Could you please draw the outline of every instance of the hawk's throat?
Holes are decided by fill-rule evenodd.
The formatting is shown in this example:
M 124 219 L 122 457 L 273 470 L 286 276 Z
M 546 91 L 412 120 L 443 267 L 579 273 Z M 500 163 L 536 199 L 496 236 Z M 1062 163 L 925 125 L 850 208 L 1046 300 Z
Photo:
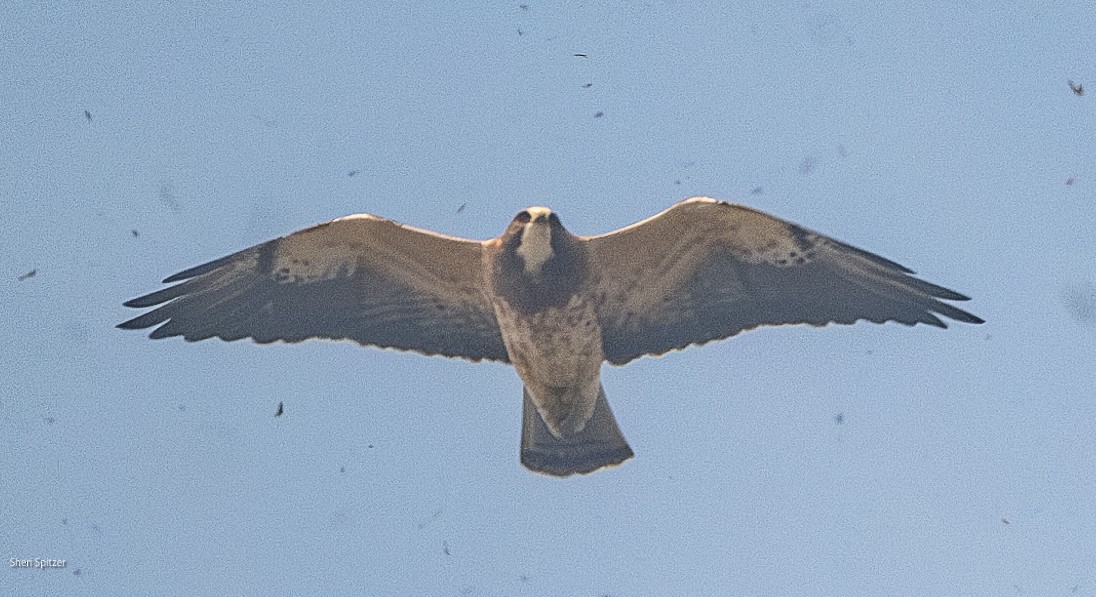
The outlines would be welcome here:
M 551 237 L 552 231 L 550 223 L 546 219 L 535 219 L 526 224 L 522 231 L 520 241 L 516 251 L 523 261 L 525 274 L 539 278 L 543 264 L 555 255 L 552 248 Z

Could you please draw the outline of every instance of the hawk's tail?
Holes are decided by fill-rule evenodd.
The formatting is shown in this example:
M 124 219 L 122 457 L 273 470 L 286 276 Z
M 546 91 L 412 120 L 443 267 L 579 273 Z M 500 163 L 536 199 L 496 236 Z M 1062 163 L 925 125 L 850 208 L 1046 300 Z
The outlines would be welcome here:
M 521 463 L 532 471 L 560 477 L 578 473 L 589 473 L 607 466 L 617 465 L 632 457 L 633 453 L 620 431 L 601 386 L 593 414 L 581 432 L 568 437 L 558 438 L 552 434 L 542 419 L 527 390 L 523 390 L 524 401 L 521 446 Z

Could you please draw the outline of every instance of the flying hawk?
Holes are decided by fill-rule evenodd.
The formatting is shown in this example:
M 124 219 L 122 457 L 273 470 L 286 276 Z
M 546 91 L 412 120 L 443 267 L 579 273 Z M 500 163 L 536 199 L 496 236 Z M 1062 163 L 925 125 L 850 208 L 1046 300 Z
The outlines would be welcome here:
M 601 236 L 573 236 L 549 208 L 533 207 L 520 211 L 500 237 L 482 242 L 438 234 L 367 214 L 336 219 L 172 275 L 163 281 L 177 284 L 126 302 L 125 307 L 156 308 L 117 326 L 126 330 L 155 327 L 151 339 L 181 336 L 190 342 L 208 339 L 298 342 L 310 338 L 349 339 L 364 345 L 512 364 L 525 384 L 520 462 L 533 471 L 558 476 L 587 473 L 628 460 L 634 454 L 618 428 L 599 378 L 603 361 L 620 366 L 634 359 L 725 338 L 763 325 L 851 323 L 861 320 L 946 327 L 940 316 L 973 324 L 984 320 L 944 301 L 968 301 L 964 295 L 913 277 L 912 269 L 748 207 L 697 196 L 643 221 Z

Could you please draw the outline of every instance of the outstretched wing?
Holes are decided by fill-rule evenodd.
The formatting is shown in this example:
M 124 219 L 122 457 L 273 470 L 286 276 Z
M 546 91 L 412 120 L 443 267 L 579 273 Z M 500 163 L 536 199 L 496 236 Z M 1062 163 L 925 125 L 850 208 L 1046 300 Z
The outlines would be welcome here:
M 861 320 L 947 327 L 937 315 L 968 323 L 982 323 L 982 319 L 943 301 L 969 300 L 964 295 L 913 277 L 912 271 L 894 262 L 752 209 L 707 198 L 692 198 L 640 223 L 604 235 L 584 238 L 589 250 L 607 361 L 616 364 L 722 338 L 764 325 L 850 323 Z
M 156 309 L 118 325 L 122 329 L 139 329 L 160 325 L 149 334 L 152 339 L 180 336 L 191 342 L 216 337 L 230 341 L 249 337 L 262 344 L 276 341 L 297 342 L 310 338 L 351 339 L 360 344 L 477 360 L 509 361 L 491 304 L 483 293 L 482 243 L 441 235 L 366 214 L 342 218 L 285 236 L 173 275 L 163 281 L 178 284 L 126 302 L 127 307 Z

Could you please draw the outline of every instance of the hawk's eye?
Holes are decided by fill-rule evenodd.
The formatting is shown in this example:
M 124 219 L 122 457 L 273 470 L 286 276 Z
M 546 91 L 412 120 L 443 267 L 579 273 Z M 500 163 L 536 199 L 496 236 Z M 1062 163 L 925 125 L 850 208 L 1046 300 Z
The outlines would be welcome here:
M 521 223 L 528 223 L 531 219 L 531 215 L 527 210 L 523 210 L 516 215 L 515 220 Z

